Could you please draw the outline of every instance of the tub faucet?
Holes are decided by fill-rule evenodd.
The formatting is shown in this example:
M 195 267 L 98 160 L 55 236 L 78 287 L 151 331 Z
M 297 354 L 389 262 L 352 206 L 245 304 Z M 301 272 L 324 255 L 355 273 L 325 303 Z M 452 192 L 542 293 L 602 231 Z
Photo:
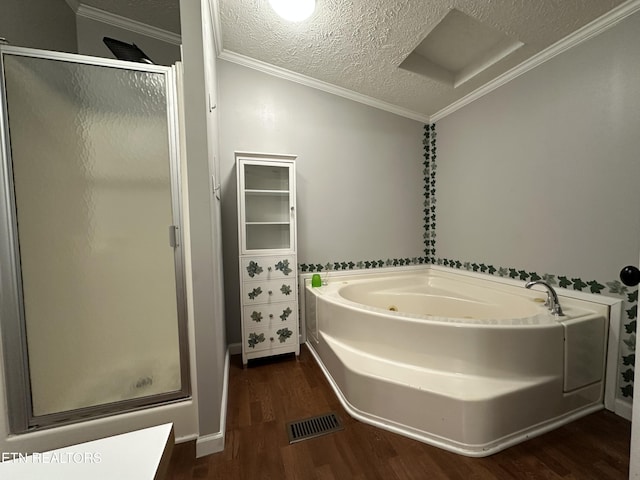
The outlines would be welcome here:
M 525 288 L 529 289 L 535 285 L 541 285 L 545 287 L 547 291 L 547 299 L 545 304 L 552 313 L 559 316 L 565 316 L 560 305 L 557 294 L 553 287 L 546 282 L 542 280 L 538 280 L 536 281 L 531 281 L 526 284 Z

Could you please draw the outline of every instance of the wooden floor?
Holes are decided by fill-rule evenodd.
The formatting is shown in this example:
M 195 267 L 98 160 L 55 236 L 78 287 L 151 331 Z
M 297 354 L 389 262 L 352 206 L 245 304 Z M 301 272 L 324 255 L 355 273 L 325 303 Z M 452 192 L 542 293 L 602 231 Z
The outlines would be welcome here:
M 472 458 L 461 456 L 358 422 L 346 414 L 308 350 L 303 347 L 299 360 L 292 356 L 252 364 L 243 369 L 240 356 L 233 356 L 231 361 L 225 451 L 195 460 L 194 442 L 176 445 L 170 465 L 168 478 L 176 480 L 199 479 L 338 479 L 397 480 L 416 479 L 590 479 L 599 480 L 628 478 L 629 454 L 631 423 L 607 411 L 602 411 L 486 458 Z M 335 410 L 346 425 L 343 431 L 289 445 L 285 423 Z

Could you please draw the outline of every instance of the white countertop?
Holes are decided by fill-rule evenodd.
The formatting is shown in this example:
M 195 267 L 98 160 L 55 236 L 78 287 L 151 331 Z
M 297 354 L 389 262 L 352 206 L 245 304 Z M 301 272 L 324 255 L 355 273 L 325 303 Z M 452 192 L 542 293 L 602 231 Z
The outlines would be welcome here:
M 166 462 L 174 443 L 172 423 L 170 423 L 128 433 L 27 456 L 16 453 L 1 453 L 0 479 L 5 480 L 59 480 L 111 480 L 115 479 L 154 480 L 164 456 Z

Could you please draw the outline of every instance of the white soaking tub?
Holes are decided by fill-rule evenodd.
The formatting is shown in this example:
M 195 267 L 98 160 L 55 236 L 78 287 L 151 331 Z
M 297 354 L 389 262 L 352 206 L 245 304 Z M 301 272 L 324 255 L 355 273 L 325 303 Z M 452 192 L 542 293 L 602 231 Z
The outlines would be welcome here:
M 426 269 L 399 273 L 331 277 L 327 286 L 305 288 L 305 317 L 308 345 L 347 411 L 357 419 L 463 455 L 486 456 L 603 408 L 604 378 L 608 326 L 608 307 L 593 302 L 559 297 L 566 316 L 553 316 L 543 304 L 546 292 L 514 285 L 468 276 L 459 272 Z

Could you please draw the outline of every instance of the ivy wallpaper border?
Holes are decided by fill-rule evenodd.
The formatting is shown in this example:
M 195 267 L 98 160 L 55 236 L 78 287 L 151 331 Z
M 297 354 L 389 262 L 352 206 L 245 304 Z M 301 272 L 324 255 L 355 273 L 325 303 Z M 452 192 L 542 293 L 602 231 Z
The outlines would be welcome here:
M 423 265 L 428 264 L 428 259 L 424 257 L 408 257 L 406 258 L 398 258 L 382 260 L 383 259 L 373 260 L 345 261 L 335 262 L 329 262 L 325 264 L 315 263 L 317 264 L 310 263 L 308 264 L 302 263 L 297 266 L 300 273 L 307 273 L 333 271 L 342 271 L 368 269 L 379 269 L 392 267 L 418 265 Z
M 425 248 L 424 252 L 430 264 L 435 262 L 436 244 L 436 200 L 435 196 L 436 190 L 436 152 L 437 154 L 435 123 L 424 125 L 424 135 L 423 139 L 424 157 L 423 167 L 424 191 L 423 213 L 424 229 L 423 239 Z

